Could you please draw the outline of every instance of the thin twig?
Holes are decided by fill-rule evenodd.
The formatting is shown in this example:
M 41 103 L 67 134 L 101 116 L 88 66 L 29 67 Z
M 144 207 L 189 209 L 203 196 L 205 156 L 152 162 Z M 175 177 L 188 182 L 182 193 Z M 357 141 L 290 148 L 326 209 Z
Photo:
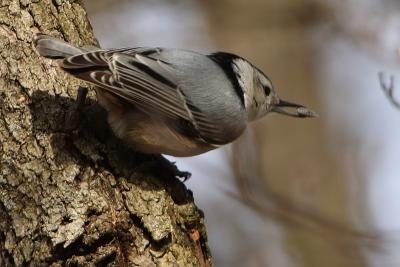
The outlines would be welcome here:
M 381 73 L 380 71 L 379 76 L 380 85 L 383 91 L 391 103 L 398 109 L 400 109 L 400 102 L 395 99 L 393 94 L 394 90 L 394 77 L 392 74 L 388 83 L 386 79 L 385 80 L 385 75 L 382 71 Z

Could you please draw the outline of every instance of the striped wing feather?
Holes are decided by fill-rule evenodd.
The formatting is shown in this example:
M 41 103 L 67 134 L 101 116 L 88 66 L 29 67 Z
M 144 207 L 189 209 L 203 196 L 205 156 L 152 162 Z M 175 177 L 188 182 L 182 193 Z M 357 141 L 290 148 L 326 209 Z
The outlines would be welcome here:
M 190 123 L 198 133 L 199 137 L 210 143 L 216 144 L 225 143 L 218 137 L 221 130 L 217 125 L 192 103 L 188 100 L 179 88 L 179 82 L 174 74 L 173 67 L 159 59 L 152 57 L 155 53 L 159 53 L 159 49 L 147 48 L 131 48 L 127 49 L 99 50 L 73 56 L 62 61 L 60 65 L 66 71 L 79 78 L 94 84 L 99 87 L 113 94 L 118 96 L 151 115 L 155 113 L 168 118 L 178 123 L 182 119 Z

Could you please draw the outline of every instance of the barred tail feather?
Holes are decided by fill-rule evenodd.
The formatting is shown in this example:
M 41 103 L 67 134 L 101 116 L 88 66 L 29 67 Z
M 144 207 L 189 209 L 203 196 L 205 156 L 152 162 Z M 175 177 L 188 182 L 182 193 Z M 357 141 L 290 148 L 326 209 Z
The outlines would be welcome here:
M 35 48 L 41 56 L 48 58 L 57 59 L 69 57 L 74 55 L 81 54 L 86 52 L 86 50 L 78 48 L 62 40 L 44 34 L 38 33 L 40 34 L 36 34 L 33 40 Z

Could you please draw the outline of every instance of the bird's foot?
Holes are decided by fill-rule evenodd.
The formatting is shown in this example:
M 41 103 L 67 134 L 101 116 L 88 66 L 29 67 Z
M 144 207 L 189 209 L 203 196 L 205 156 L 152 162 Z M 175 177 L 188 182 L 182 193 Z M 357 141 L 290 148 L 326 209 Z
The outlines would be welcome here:
M 157 155 L 158 159 L 157 162 L 161 165 L 159 170 L 165 175 L 166 174 L 168 179 L 163 180 L 167 186 L 167 190 L 170 194 L 175 203 L 181 203 L 179 204 L 188 203 L 193 197 L 191 191 L 187 189 L 184 183 L 191 177 L 191 173 L 184 171 L 180 171 L 174 162 L 171 162 L 162 155 Z
M 171 167 L 171 171 L 175 176 L 176 177 L 181 179 L 183 183 L 184 182 L 185 182 L 191 178 L 192 174 L 190 172 L 184 171 L 180 171 L 176 165 L 175 162 L 171 162 L 170 167 Z
M 67 111 L 64 123 L 64 130 L 71 133 L 75 132 L 79 127 L 81 120 L 81 112 L 85 102 L 88 91 L 87 87 L 83 87 L 79 86 L 78 91 L 77 98 L 75 104 L 71 106 L 69 110 Z
M 175 162 L 171 162 L 166 159 L 163 157 L 168 164 L 166 166 L 171 173 L 174 177 L 179 179 L 183 182 L 185 182 L 190 179 L 192 174 L 190 172 L 184 171 L 180 171 L 177 166 Z
M 186 171 L 180 171 L 176 165 L 175 162 L 171 162 L 163 156 L 161 155 L 160 154 L 159 159 L 160 162 L 170 174 L 176 178 L 180 179 L 182 182 L 186 182 L 191 176 L 191 173 Z

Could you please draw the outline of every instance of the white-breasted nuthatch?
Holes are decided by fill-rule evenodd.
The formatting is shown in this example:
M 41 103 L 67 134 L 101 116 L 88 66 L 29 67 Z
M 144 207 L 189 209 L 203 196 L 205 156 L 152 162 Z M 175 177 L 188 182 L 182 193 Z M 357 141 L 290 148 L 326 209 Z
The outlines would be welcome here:
M 47 58 L 60 59 L 59 64 L 62 69 L 77 78 L 95 85 L 98 101 L 108 111 L 108 121 L 117 136 L 132 145 L 133 149 L 146 153 L 159 153 L 177 156 L 191 156 L 203 153 L 233 141 L 239 137 L 246 128 L 248 123 L 264 116 L 271 111 L 295 117 L 315 117 L 316 113 L 300 105 L 281 100 L 274 90 L 271 82 L 265 74 L 246 60 L 233 54 L 221 52 L 205 55 L 185 50 L 141 47 L 116 49 L 79 48 L 63 41 L 43 34 L 37 34 L 34 39 L 34 44 L 39 54 Z

